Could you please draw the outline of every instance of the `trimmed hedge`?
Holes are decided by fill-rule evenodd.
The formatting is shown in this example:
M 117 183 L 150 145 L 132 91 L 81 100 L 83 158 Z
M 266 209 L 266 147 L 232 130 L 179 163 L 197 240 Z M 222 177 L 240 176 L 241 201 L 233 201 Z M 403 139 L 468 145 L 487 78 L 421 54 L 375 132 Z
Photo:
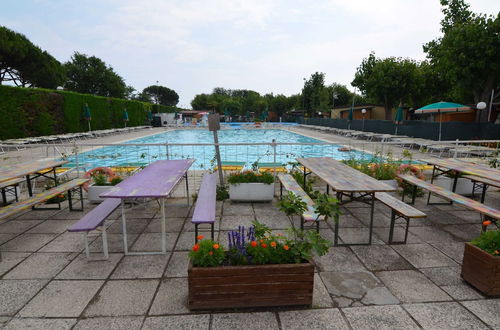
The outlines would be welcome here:
M 91 114 L 91 129 L 96 130 L 124 127 L 123 115 L 124 109 L 127 109 L 129 121 L 126 126 L 139 126 L 147 124 L 147 112 L 173 112 L 178 111 L 176 107 L 170 107 L 129 100 L 112 98 L 55 90 L 24 88 L 0 85 L 0 140 L 46 135 L 88 131 L 88 124 L 84 117 L 84 104 L 88 104 Z

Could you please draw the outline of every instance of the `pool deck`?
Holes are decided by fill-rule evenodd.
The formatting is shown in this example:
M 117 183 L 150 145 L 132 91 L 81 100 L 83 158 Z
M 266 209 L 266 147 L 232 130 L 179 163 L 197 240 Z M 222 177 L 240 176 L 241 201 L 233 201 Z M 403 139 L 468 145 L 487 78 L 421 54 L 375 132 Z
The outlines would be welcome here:
M 192 206 L 186 207 L 184 198 L 172 198 L 167 203 L 167 255 L 124 256 L 119 213 L 115 212 L 111 217 L 112 223 L 108 230 L 110 257 L 108 261 L 86 261 L 82 234 L 68 233 L 67 229 L 82 216 L 82 212 L 69 212 L 66 201 L 60 211 L 29 211 L 0 224 L 0 248 L 3 258 L 0 262 L 0 328 L 9 329 L 184 329 L 467 329 L 500 329 L 500 298 L 487 298 L 462 280 L 460 274 L 464 243 L 477 236 L 481 230 L 479 214 L 455 205 L 426 205 L 425 198 L 418 198 L 415 206 L 429 217 L 412 221 L 407 245 L 388 245 L 390 210 L 379 203 L 376 204 L 373 246 L 332 247 L 327 255 L 315 258 L 316 269 L 313 308 L 263 308 L 252 310 L 231 310 L 190 312 L 187 306 L 187 254 L 194 241 L 194 227 L 191 223 Z M 279 211 L 275 200 L 271 203 L 234 203 L 227 201 L 217 203 L 216 237 L 225 245 L 228 231 L 257 219 L 279 232 L 290 226 L 290 220 Z M 159 246 L 160 224 L 158 203 L 150 202 L 128 211 L 128 237 L 131 250 L 157 250 Z M 368 210 L 364 204 L 351 203 L 342 207 L 340 235 L 347 242 L 360 242 L 366 238 Z M 127 136 L 115 136 L 99 139 L 99 143 L 113 143 L 147 133 L 157 133 L 165 129 L 154 129 Z M 500 193 L 493 191 L 487 194 L 486 205 L 500 205 Z M 333 242 L 333 224 L 322 223 L 321 234 Z M 97 237 L 91 242 L 91 252 L 102 252 L 101 239 Z M 85 203 L 85 213 L 95 205 Z M 196 177 L 191 184 L 200 184 Z M 178 196 L 184 193 L 182 184 Z M 298 227 L 298 218 L 293 222 Z M 335 136 L 337 142 L 344 141 Z

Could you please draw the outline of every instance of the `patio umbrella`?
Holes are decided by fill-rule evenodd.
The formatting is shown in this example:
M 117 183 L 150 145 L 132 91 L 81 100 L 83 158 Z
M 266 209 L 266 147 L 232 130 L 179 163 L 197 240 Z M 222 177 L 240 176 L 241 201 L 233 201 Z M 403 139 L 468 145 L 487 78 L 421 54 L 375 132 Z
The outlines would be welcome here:
M 150 123 L 151 123 L 153 119 L 152 112 L 149 110 L 147 113 L 147 118 Z
M 436 103 L 430 104 L 416 110 L 415 109 L 415 114 L 439 114 L 439 141 L 441 141 L 442 131 L 442 113 L 465 112 L 472 112 L 473 110 L 469 107 L 461 104 L 449 102 L 445 102 L 441 101 Z
M 123 114 L 123 118 L 125 125 L 126 128 L 127 123 L 129 120 L 129 118 L 128 113 L 126 108 L 125 107 Z
M 89 131 L 91 131 L 91 123 L 90 125 L 91 116 L 90 109 L 87 103 L 84 106 L 84 117 L 88 122 Z
M 400 103 L 397 109 L 395 119 L 396 128 L 395 129 L 395 135 L 397 135 L 398 131 L 398 126 L 403 123 L 403 108 L 401 103 Z

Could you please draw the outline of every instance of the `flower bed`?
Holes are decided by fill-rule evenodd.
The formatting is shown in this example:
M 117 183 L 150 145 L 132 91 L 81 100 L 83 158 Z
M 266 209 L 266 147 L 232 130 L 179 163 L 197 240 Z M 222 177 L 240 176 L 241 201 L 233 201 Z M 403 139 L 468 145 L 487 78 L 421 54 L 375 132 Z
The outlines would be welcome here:
M 85 184 L 84 188 L 88 193 L 88 200 L 92 203 L 99 203 L 104 200 L 98 196 L 101 194 L 109 190 L 113 186 L 121 182 L 123 179 L 118 175 L 109 167 L 97 167 L 86 172 L 84 176 L 86 178 L 92 178 L 92 185 Z

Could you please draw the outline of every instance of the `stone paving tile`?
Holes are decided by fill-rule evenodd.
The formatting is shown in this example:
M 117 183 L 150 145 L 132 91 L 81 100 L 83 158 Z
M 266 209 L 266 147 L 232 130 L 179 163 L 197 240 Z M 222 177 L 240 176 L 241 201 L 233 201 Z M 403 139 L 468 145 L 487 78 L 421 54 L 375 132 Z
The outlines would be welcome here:
M 372 289 L 383 286 L 379 279 L 369 272 L 321 272 L 320 275 L 328 291 L 331 295 L 344 297 L 352 299 L 361 299 Z
M 11 317 L 4 316 L 0 316 L 0 328 L 3 329 L 4 329 L 3 326 L 8 323 L 7 322 L 11 320 Z
M 453 242 L 458 241 L 454 237 L 447 232 L 437 227 L 431 226 L 425 227 L 416 227 L 410 228 L 410 232 L 416 235 L 424 242 L 437 242 L 441 243 L 448 242 Z
M 422 274 L 416 271 L 410 270 L 401 270 L 399 271 L 386 271 L 378 273 L 377 275 L 391 292 L 393 293 L 396 298 L 405 303 L 435 301 L 444 301 L 451 300 L 451 298 L 437 286 L 434 284 Z
M 459 219 L 461 223 L 479 224 L 478 214 L 477 212 L 470 210 L 459 210 L 455 209 L 447 212 L 448 218 L 451 220 L 455 220 Z
M 230 313 L 212 314 L 212 328 L 220 330 L 232 330 L 244 326 L 244 328 L 249 330 L 256 329 L 254 330 L 269 329 L 279 329 L 278 323 L 276 317 L 275 313 L 265 312 L 257 312 L 253 313 Z
M 465 246 L 463 242 L 458 242 L 456 243 L 431 243 L 432 247 L 433 246 L 441 252 L 449 257 L 459 264 L 461 264 L 463 259 L 464 250 L 464 246 Z
M 385 287 L 376 287 L 366 292 L 365 296 L 359 301 L 364 305 L 385 305 L 398 304 L 401 302 Z
M 139 330 L 141 327 L 143 321 L 143 317 L 97 317 L 95 318 L 91 318 L 83 319 L 79 320 L 73 330 L 103 329 L 110 330 Z
M 7 315 L 13 315 L 25 305 L 31 298 L 37 294 L 40 289 L 47 283 L 47 280 L 0 280 L 0 315 L 4 316 Z
M 8 271 L 18 264 L 30 255 L 30 253 L 16 252 L 1 252 L 1 257 L 2 259 L 0 263 L 0 277 L 6 273 Z
M 454 299 L 460 301 L 465 300 L 480 299 L 484 299 L 484 296 L 470 286 L 465 283 L 461 283 L 463 284 L 441 286 L 441 290 L 442 289 L 449 295 Z
M 428 278 L 436 284 L 440 286 L 447 285 L 458 285 L 464 283 L 460 276 L 460 274 L 455 271 L 452 267 L 438 267 L 434 268 L 423 268 L 419 270 L 425 274 Z
M 56 214 L 61 211 L 59 210 L 50 210 L 46 209 L 48 210 L 30 210 L 22 214 L 15 218 L 15 220 L 43 220 L 50 219 Z M 63 203 L 61 207 L 63 207 L 64 203 Z M 78 212 L 73 212 L 76 213 L 80 213 Z
M 81 233 L 65 232 L 49 243 L 38 251 L 43 252 L 76 252 L 78 253 L 84 251 L 84 241 Z
M 194 237 L 195 227 L 193 223 L 192 223 L 190 218 L 189 218 L 184 225 L 182 229 L 183 234 L 184 233 L 192 233 Z M 214 227 L 214 231 L 216 232 L 220 230 L 221 219 L 222 218 L 217 216 L 215 219 Z M 210 225 L 206 224 L 204 225 L 202 224 L 198 226 L 198 231 L 210 231 Z
M 72 253 L 34 253 L 4 276 L 4 279 L 51 279 L 65 267 L 76 255 Z
M 381 240 L 386 244 L 388 244 L 389 234 L 389 228 L 374 228 L 373 230 L 374 236 Z M 396 226 L 395 229 L 393 239 L 395 241 L 404 241 L 405 228 L 404 230 L 404 228 L 400 226 Z M 407 244 L 413 244 L 422 243 L 422 240 L 417 236 L 409 231 L 408 234 L 407 240 Z M 411 222 L 410 224 L 410 228 L 411 228 L 413 224 Z
M 448 302 L 444 303 L 437 303 L 419 304 L 403 305 L 404 307 L 419 324 L 425 329 L 462 329 L 466 330 L 477 329 L 489 329 L 479 319 L 459 304 L 455 302 Z
M 175 218 L 167 217 L 166 222 L 166 231 L 169 232 L 180 232 L 186 219 L 182 218 Z M 157 219 L 153 219 L 147 226 L 145 229 L 145 232 L 161 232 L 161 222 Z M 193 227 L 193 232 L 194 230 L 194 225 Z
M 349 272 L 362 271 L 366 271 L 366 268 L 362 264 L 357 258 L 355 254 L 347 247 L 334 247 L 329 250 L 329 252 L 323 256 L 319 257 L 315 256 L 314 260 L 318 268 L 318 271 L 345 271 Z
M 193 315 L 163 316 L 164 317 L 147 317 L 144 323 L 142 330 L 177 330 L 181 329 L 200 330 L 206 330 L 210 329 L 210 315 L 206 314 L 195 314 Z M 216 330 L 223 328 L 216 328 L 212 327 L 212 329 Z
M 85 254 L 81 254 L 75 259 L 61 272 L 57 275 L 56 279 L 88 280 L 107 279 L 111 273 L 123 256 L 123 254 L 110 253 L 108 260 L 88 260 Z
M 357 244 L 362 243 L 360 244 L 368 243 L 369 239 L 369 228 L 340 228 L 339 231 L 339 236 L 341 241 L 345 244 Z M 382 240 L 378 239 L 376 235 L 372 235 L 372 240 L 371 244 L 376 245 L 383 244 Z
M 162 276 L 168 261 L 169 255 L 139 255 L 137 256 L 126 256 L 122 258 L 115 270 L 111 276 L 112 279 L 118 279 L 159 278 Z
M 142 233 L 138 238 L 132 246 L 130 251 L 149 252 L 154 252 L 161 251 L 161 233 Z M 166 233 L 166 247 L 167 251 L 172 251 L 176 240 L 177 240 L 178 233 Z
M 34 252 L 38 250 L 43 246 L 53 239 L 58 235 L 54 234 L 29 234 L 25 233 L 2 245 L 2 251 L 25 252 Z
M 195 243 L 194 244 L 195 234 L 194 232 L 182 232 L 179 236 L 179 237 L 175 246 L 175 251 L 189 251 Z M 211 234 L 209 230 L 208 232 L 203 231 L 199 231 L 198 234 L 203 236 L 208 239 L 211 238 Z M 199 227 L 200 229 L 204 227 Z M 215 233 L 214 231 L 214 235 L 215 237 Z
M 232 215 L 228 216 L 224 215 L 221 220 L 220 229 L 223 230 L 235 230 L 240 226 L 244 226 L 248 228 L 255 219 L 253 215 L 240 215 L 236 216 Z
M 43 222 L 39 220 L 11 220 L 0 225 L 0 232 L 4 234 L 18 234 L 22 233 L 39 224 Z
M 354 252 L 361 260 L 370 271 L 389 270 L 414 269 L 412 268 L 414 267 L 410 264 L 390 247 L 385 245 L 375 245 L 371 246 L 356 246 L 350 247 Z
M 256 217 L 257 220 L 272 229 L 280 229 L 282 230 L 291 227 L 291 223 L 289 219 L 286 215 L 282 214 L 279 214 L 273 217 Z M 227 222 L 222 224 L 224 225 L 223 229 L 237 229 L 237 227 L 235 228 L 228 228 L 227 223 Z M 299 225 L 300 227 L 300 223 L 299 221 Z M 226 217 L 223 218 L 226 219 Z
M 108 249 L 110 253 L 124 253 L 123 244 L 123 234 L 108 234 L 107 237 L 108 245 Z M 95 238 L 93 242 L 89 244 L 91 252 L 96 252 L 102 254 L 103 252 L 101 235 L 97 238 Z M 127 233 L 127 241 L 129 249 L 130 250 L 138 236 L 138 234 L 133 234 Z M 83 236 L 81 239 L 82 248 L 84 245 Z M 167 247 L 168 245 L 168 235 L 167 237 Z
M 443 254 L 438 250 L 427 244 L 409 244 L 405 245 L 401 245 L 393 246 L 393 249 L 400 254 L 409 262 L 414 266 L 418 268 L 438 267 L 451 266 L 455 266 L 456 264 L 454 261 Z
M 56 329 L 59 330 L 71 329 L 75 324 L 77 320 L 69 318 L 63 319 L 51 319 L 29 318 L 14 318 L 5 326 L 4 330 L 22 330 L 27 329 L 48 330 L 52 330 Z
M 292 330 L 315 329 L 330 329 L 334 330 L 339 329 L 350 329 L 338 309 L 330 308 L 332 309 L 306 310 L 299 310 L 279 313 L 282 329 Z
M 164 278 L 161 283 L 161 284 L 148 315 L 182 314 L 189 313 L 188 304 L 188 287 L 187 278 Z
M 173 252 L 171 258 L 169 262 L 166 270 L 165 277 L 187 277 L 187 270 L 189 261 L 188 258 L 188 252 Z
M 484 322 L 490 326 L 494 329 L 500 329 L 500 318 L 499 314 L 500 308 L 500 299 L 487 299 L 489 300 L 484 300 L 468 301 L 462 302 L 462 305 L 478 317 Z
M 463 241 L 469 241 L 479 236 L 481 232 L 481 226 L 479 218 L 479 214 L 478 217 L 477 224 L 456 225 L 452 226 L 445 226 L 443 229 L 455 236 L 460 240 Z
M 30 229 L 27 233 L 32 234 L 59 234 L 67 231 L 73 224 L 77 222 L 77 220 L 47 220 L 42 223 Z
M 0 232 L 0 245 L 1 245 L 6 242 L 14 238 L 15 236 L 16 238 L 16 234 L 1 234 Z
M 313 300 L 312 304 L 313 308 L 333 307 L 333 302 L 331 298 L 327 289 L 318 273 L 315 273 L 314 276 Z
M 19 312 L 19 317 L 78 317 L 105 281 L 63 281 L 55 280 L 51 282 Z
M 251 203 L 242 203 L 232 202 L 228 200 L 227 200 L 223 202 L 222 211 L 222 215 L 225 216 L 232 216 L 230 215 L 242 216 L 249 215 L 254 216 L 254 214 L 253 207 Z
M 118 316 L 127 315 L 132 316 L 145 315 L 151 302 L 159 280 L 118 280 L 107 282 L 99 293 L 91 302 L 83 314 L 87 317 L 100 316 Z
M 400 306 L 371 306 L 367 307 L 361 307 L 341 308 L 353 329 L 371 329 L 375 330 L 394 329 L 419 329 L 418 325 L 414 322 Z
M 148 224 L 148 220 L 143 219 L 135 221 L 131 221 L 127 218 L 127 233 L 135 234 L 139 234 L 143 232 L 147 226 Z M 121 221 L 115 221 L 112 225 L 107 228 L 107 232 L 109 233 L 116 234 L 120 234 L 123 232 L 122 223 Z
M 362 228 L 367 226 L 362 222 L 355 216 L 351 214 L 347 213 L 348 214 L 342 214 L 340 218 L 339 224 L 339 228 Z M 332 221 L 332 226 L 333 228 L 334 224 Z

